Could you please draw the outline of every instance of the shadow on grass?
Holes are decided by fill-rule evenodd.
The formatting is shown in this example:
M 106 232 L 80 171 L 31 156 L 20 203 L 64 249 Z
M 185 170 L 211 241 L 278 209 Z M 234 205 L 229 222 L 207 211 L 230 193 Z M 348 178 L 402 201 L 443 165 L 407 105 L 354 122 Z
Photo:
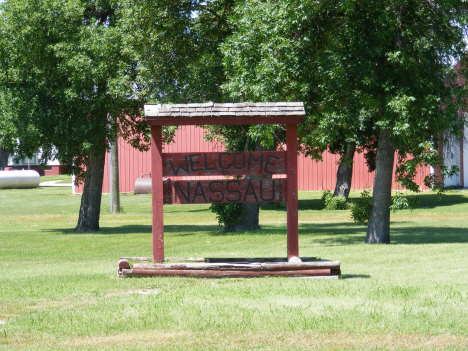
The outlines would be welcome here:
M 403 224 L 406 222 L 397 222 L 391 226 L 391 231 L 390 235 L 392 244 L 426 244 L 449 243 L 468 243 L 468 230 L 464 228 L 428 227 L 410 227 L 404 228 L 398 227 L 398 224 Z M 331 223 L 308 223 L 299 225 L 299 232 L 300 238 L 313 238 L 314 242 L 326 245 L 351 245 L 364 243 L 366 235 L 366 228 L 362 226 L 352 223 L 341 223 L 337 224 Z M 279 235 L 286 236 L 286 226 L 278 227 L 273 227 L 265 225 L 260 230 L 250 231 L 245 231 L 226 233 L 219 230 L 209 234 L 214 236 L 251 235 Z
M 417 195 L 420 201 L 418 205 L 414 209 L 433 209 L 433 208 L 449 206 L 465 204 L 468 203 L 468 196 L 461 193 L 459 194 L 454 194 L 453 192 L 449 192 L 440 198 L 434 193 L 429 194 L 427 193 Z M 298 206 L 299 210 L 323 210 L 323 205 L 321 199 L 308 199 L 304 200 L 298 199 Z M 267 211 L 286 211 L 286 205 L 285 201 L 280 203 L 274 204 L 267 207 L 262 206 L 262 210 Z M 351 198 L 351 200 L 355 200 L 359 198 Z
M 303 200 L 299 199 L 298 202 L 298 209 L 301 210 L 321 210 L 323 209 L 323 205 L 320 199 L 311 199 Z M 266 211 L 286 211 L 286 202 L 279 202 L 277 203 L 269 204 L 266 205 L 262 204 L 261 206 L 261 210 Z
M 438 207 L 451 206 L 465 204 L 468 202 L 468 196 L 461 194 L 453 194 L 453 192 L 450 192 L 440 198 L 435 194 L 425 194 L 418 196 L 419 200 L 419 204 L 414 209 L 432 209 Z
M 364 242 L 366 232 L 364 227 L 356 225 L 352 223 L 341 223 L 337 224 L 329 223 L 308 223 L 306 224 L 299 224 L 299 234 L 300 238 L 313 238 L 314 241 L 326 245 L 347 245 L 358 244 Z M 219 230 L 209 234 L 213 236 L 252 236 L 256 235 L 275 236 L 282 236 L 286 237 L 286 224 L 282 226 L 276 226 L 262 225 L 259 230 L 230 232 L 223 232 Z
M 323 205 L 321 199 L 310 199 L 306 200 L 298 200 L 298 209 L 301 210 L 321 210 L 323 209 Z
M 429 227 L 421 226 L 400 228 L 396 223 L 391 226 L 390 236 L 391 244 L 411 245 L 414 244 L 435 244 L 468 243 L 468 232 L 466 228 Z M 303 237 L 310 235 L 319 235 L 313 240 L 324 245 L 349 245 L 363 243 L 366 235 L 366 228 L 351 223 L 338 225 L 328 224 L 309 224 L 300 226 L 299 234 Z
M 467 228 L 445 227 L 428 227 L 420 226 L 422 227 L 400 228 L 391 229 L 390 237 L 393 244 L 417 244 L 460 243 L 468 243 L 468 232 Z
M 401 227 L 406 222 L 397 222 L 391 224 L 391 231 L 390 235 L 392 244 L 423 244 L 456 243 L 468 243 L 468 232 L 467 228 L 448 227 L 435 227 L 421 226 Z M 322 245 L 349 245 L 360 244 L 364 242 L 366 234 L 366 228 L 352 223 L 306 223 L 299 225 L 299 234 L 301 239 L 309 238 Z M 286 236 L 286 225 L 280 226 L 274 226 L 264 225 L 261 229 L 252 231 L 227 232 L 223 232 L 221 227 L 217 225 L 165 225 L 164 228 L 165 233 L 175 236 L 190 236 L 202 233 L 214 236 L 252 236 L 256 235 L 269 236 Z M 67 235 L 81 234 L 102 235 L 137 235 L 142 234 L 146 235 L 151 234 L 152 229 L 151 225 L 123 225 L 114 227 L 101 227 L 101 230 L 97 232 L 76 232 L 72 229 L 52 229 L 52 231 Z
M 121 225 L 123 226 L 109 227 L 101 227 L 99 231 L 85 232 L 78 232 L 71 229 L 66 229 L 62 228 L 56 229 L 46 229 L 43 231 L 52 231 L 67 235 L 80 235 L 84 234 L 97 235 L 116 235 L 139 234 L 152 234 L 152 225 Z M 212 225 L 198 225 L 200 226 L 192 225 L 164 225 L 164 233 L 175 233 L 179 236 L 187 236 L 194 235 L 198 232 L 210 232 L 219 231 L 220 226 Z
M 368 275 L 364 275 L 352 274 L 342 274 L 341 277 L 341 279 L 352 279 L 361 278 L 368 279 L 372 276 Z

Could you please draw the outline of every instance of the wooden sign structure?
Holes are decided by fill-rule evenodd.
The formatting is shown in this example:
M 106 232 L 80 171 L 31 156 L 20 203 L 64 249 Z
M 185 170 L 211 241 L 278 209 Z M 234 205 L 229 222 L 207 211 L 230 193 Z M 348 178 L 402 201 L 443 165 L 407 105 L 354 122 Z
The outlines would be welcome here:
M 163 204 L 216 203 L 238 203 L 287 201 L 287 259 L 299 257 L 298 240 L 297 130 L 297 124 L 301 123 L 305 116 L 303 102 L 269 102 L 267 103 L 229 103 L 149 104 L 144 107 L 145 119 L 151 127 L 152 197 L 152 215 L 153 263 L 167 262 L 164 256 L 164 239 Z M 263 152 L 162 153 L 162 126 L 169 125 L 252 125 L 255 124 L 286 124 L 286 151 Z M 128 275 L 206 275 L 210 276 L 313 275 L 330 275 L 333 270 L 337 272 L 337 263 L 333 262 L 327 269 L 327 262 L 312 262 L 293 265 L 290 272 L 285 271 L 283 264 L 244 266 L 238 263 L 215 264 L 218 270 L 213 271 L 212 266 L 192 264 L 189 268 L 180 269 L 181 265 L 156 265 L 140 267 L 138 274 L 131 270 L 127 260 L 123 260 L 119 265 L 119 275 L 123 272 Z M 287 178 L 265 179 L 248 179 L 222 178 L 213 180 L 163 181 L 164 177 L 196 176 L 277 175 L 284 174 Z M 309 274 L 312 269 L 316 274 Z M 246 270 L 252 272 L 247 275 Z

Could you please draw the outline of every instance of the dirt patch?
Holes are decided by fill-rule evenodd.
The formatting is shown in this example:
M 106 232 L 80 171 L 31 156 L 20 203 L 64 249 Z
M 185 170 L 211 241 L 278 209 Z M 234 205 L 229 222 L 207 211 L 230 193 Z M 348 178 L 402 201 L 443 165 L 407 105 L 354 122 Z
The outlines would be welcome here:
M 3 325 L 7 324 L 7 321 L 3 320 L 0 320 L 0 325 Z

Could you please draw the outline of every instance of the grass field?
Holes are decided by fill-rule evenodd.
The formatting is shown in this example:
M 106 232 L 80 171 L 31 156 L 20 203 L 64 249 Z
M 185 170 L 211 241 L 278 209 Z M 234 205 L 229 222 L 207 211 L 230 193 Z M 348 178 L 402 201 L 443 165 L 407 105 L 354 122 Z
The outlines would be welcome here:
M 66 175 L 66 174 L 64 175 L 45 176 L 41 176 L 41 182 L 52 181 L 57 181 L 57 183 L 72 183 L 72 178 L 70 175 Z
M 420 194 L 420 205 L 413 211 L 403 211 L 392 215 L 391 245 L 364 245 L 365 228 L 351 223 L 349 211 L 321 211 L 320 192 L 299 193 L 300 255 L 341 261 L 342 280 L 316 280 L 293 278 L 228 279 L 164 278 L 116 278 L 118 258 L 122 256 L 151 256 L 151 197 L 146 195 L 121 195 L 124 213 L 109 214 L 109 197 L 104 195 L 102 204 L 101 231 L 96 233 L 74 233 L 81 197 L 70 195 L 70 188 L 37 188 L 25 190 L 0 190 L 0 350 L 409 350 L 468 350 L 468 191 L 450 191 L 439 202 L 433 193 Z M 261 211 L 261 231 L 224 234 L 206 205 L 165 206 L 165 247 L 167 257 L 253 257 L 286 256 L 285 207 Z

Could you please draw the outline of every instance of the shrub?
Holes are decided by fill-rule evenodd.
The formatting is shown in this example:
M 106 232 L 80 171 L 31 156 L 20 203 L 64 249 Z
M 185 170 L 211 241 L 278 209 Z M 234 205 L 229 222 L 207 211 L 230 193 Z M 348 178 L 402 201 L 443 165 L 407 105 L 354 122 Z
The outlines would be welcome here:
M 390 208 L 393 212 L 397 212 L 399 210 L 409 209 L 412 210 L 419 202 L 419 198 L 405 194 L 401 192 L 396 192 L 396 193 L 392 198 L 392 204 Z
M 366 186 L 361 193 L 360 199 L 353 202 L 351 206 L 351 216 L 355 223 L 367 226 L 370 217 L 372 206 L 372 198 L 370 189 Z
M 370 216 L 372 208 L 372 199 L 371 192 L 368 187 L 362 191 L 360 200 L 353 202 L 351 209 L 351 215 L 354 221 L 359 224 L 366 225 L 367 227 Z M 401 192 L 397 192 L 392 198 L 392 203 L 390 209 L 394 212 L 405 209 L 412 209 L 419 203 L 419 199 L 415 196 L 410 196 Z
M 321 201 L 324 208 L 327 208 L 328 205 L 333 196 L 333 195 L 330 190 L 324 190 L 321 199 Z
M 325 208 L 329 210 L 345 210 L 349 208 L 349 204 L 346 199 L 347 198 L 341 197 L 333 197 L 333 195 L 330 190 L 324 190 L 321 199 L 322 203 L 324 207 Z
M 211 211 L 216 214 L 216 218 L 219 225 L 224 226 L 224 232 L 231 232 L 235 230 L 236 225 L 241 222 L 241 217 L 244 212 L 244 208 L 243 208 L 242 204 L 235 203 L 231 204 L 218 204 L 212 203 L 210 207 Z
M 345 197 L 338 196 L 332 198 L 328 206 L 328 209 L 333 210 L 344 210 L 349 209 L 349 204 L 346 199 Z

